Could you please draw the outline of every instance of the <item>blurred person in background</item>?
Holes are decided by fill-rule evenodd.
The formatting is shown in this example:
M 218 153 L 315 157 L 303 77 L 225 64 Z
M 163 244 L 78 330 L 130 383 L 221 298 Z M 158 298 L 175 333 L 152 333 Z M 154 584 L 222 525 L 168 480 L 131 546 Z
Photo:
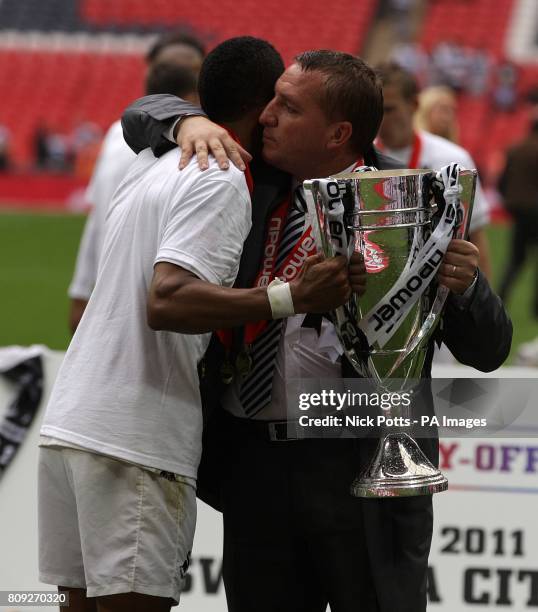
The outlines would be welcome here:
M 415 116 L 415 127 L 419 130 L 426 131 L 456 143 L 458 142 L 457 100 L 453 90 L 445 86 L 432 86 L 421 91 L 418 97 L 418 106 Z
M 148 67 L 148 71 L 156 64 L 161 62 L 165 63 L 170 62 L 182 65 L 189 69 L 198 77 L 206 53 L 206 49 L 204 43 L 194 36 L 180 32 L 170 32 L 159 37 L 155 43 L 149 49 L 145 57 L 146 62 Z
M 5 125 L 0 125 L 0 172 L 5 171 L 9 168 L 10 163 L 9 154 L 9 148 L 11 135 L 9 130 Z
M 391 51 L 390 60 L 396 63 L 408 71 L 412 73 L 421 87 L 427 85 L 429 79 L 430 65 L 430 60 L 429 56 L 419 43 L 410 41 L 403 41 L 395 45 Z
M 72 131 L 69 139 L 70 151 L 73 161 L 73 170 L 76 177 L 87 182 L 90 179 L 101 145 L 103 137 L 103 133 L 100 127 L 93 122 L 84 120 L 77 123 Z
M 403 168 L 425 168 L 438 169 L 454 161 L 469 169 L 475 169 L 476 165 L 467 151 L 446 139 L 423 130 L 414 129 L 414 117 L 418 107 L 419 88 L 413 75 L 395 63 L 389 62 L 378 66 L 378 73 L 383 83 L 384 113 L 376 144 L 383 152 L 401 162 Z M 487 238 L 484 230 L 489 221 L 489 207 L 478 179 L 470 229 L 469 240 L 478 247 L 480 254 L 479 268 L 489 278 L 491 274 Z
M 35 160 L 35 165 L 38 170 L 46 170 L 48 163 L 48 149 L 47 142 L 49 130 L 44 120 L 40 119 L 36 127 L 33 137 L 33 144 Z
M 431 55 L 432 67 L 432 84 L 437 84 L 446 85 L 457 91 L 462 91 L 466 83 L 468 72 L 468 58 L 463 46 L 459 41 L 453 40 L 440 41 L 433 50 Z
M 500 286 L 499 295 L 506 304 L 509 297 L 510 291 L 531 250 L 537 248 L 538 244 L 538 92 L 530 97 L 531 107 L 531 127 L 527 136 L 520 142 L 508 150 L 506 157 L 506 163 L 498 184 L 499 190 L 504 200 L 504 206 L 513 218 L 511 249 L 508 262 Z M 535 255 L 534 260 L 535 265 L 534 282 L 533 313 L 538 320 L 538 267 Z M 537 348 L 537 364 L 538 362 L 538 345 Z
M 468 72 L 466 86 L 466 91 L 474 96 L 481 96 L 485 94 L 488 88 L 493 63 L 493 59 L 485 44 L 478 44 L 476 47 L 468 51 Z
M 493 90 L 493 104 L 498 110 L 506 112 L 511 112 L 515 110 L 517 101 L 517 92 L 518 70 L 514 63 L 506 60 L 500 63 L 496 69 L 495 76 L 495 82 Z
M 67 136 L 49 124 L 41 121 L 38 125 L 34 134 L 34 146 L 36 165 L 37 169 L 49 172 L 67 172 L 71 170 L 72 166 L 72 157 Z
M 71 300 L 69 318 L 70 329 L 74 333 L 82 316 L 96 281 L 98 265 L 104 236 L 104 228 L 107 209 L 113 194 L 125 175 L 128 168 L 136 156 L 124 141 L 119 119 L 109 129 L 104 139 L 86 195 L 86 198 L 92 209 L 88 216 L 80 244 L 73 278 L 68 291 Z M 148 66 L 145 79 L 146 94 L 160 94 L 167 93 L 179 96 L 194 103 L 198 103 L 197 84 L 198 75 L 205 55 L 205 49 L 202 43 L 194 37 L 179 33 L 169 33 L 158 39 L 145 56 Z

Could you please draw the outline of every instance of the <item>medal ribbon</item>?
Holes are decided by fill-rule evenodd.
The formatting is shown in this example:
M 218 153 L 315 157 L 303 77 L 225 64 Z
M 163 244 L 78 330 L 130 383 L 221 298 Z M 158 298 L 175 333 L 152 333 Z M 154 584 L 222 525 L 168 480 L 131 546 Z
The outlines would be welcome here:
M 261 287 L 266 286 L 276 277 L 280 277 L 287 282 L 295 279 L 301 270 L 304 262 L 307 257 L 316 253 L 317 249 L 312 234 L 312 226 L 307 228 L 295 246 L 278 269 L 275 269 L 278 250 L 285 226 L 289 208 L 291 203 L 291 193 L 279 204 L 269 219 L 266 241 L 264 247 L 262 264 L 252 287 Z M 246 323 L 245 328 L 244 343 L 249 346 L 256 338 L 268 325 L 267 319 L 251 323 Z M 232 331 L 228 329 L 216 332 L 225 348 L 232 349 Z M 364 165 L 364 161 L 362 157 L 357 160 L 351 172 L 355 171 Z

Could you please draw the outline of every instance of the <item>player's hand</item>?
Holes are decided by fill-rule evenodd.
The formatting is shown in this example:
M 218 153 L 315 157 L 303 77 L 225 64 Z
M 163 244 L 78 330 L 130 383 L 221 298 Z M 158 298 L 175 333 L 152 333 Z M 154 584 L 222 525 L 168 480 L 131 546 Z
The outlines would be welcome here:
M 367 273 L 363 255 L 355 251 L 350 258 L 348 271 L 349 275 L 349 281 L 353 292 L 361 296 L 366 292 Z
M 462 295 L 474 280 L 476 271 L 478 267 L 479 255 L 479 251 L 477 247 L 470 242 L 459 239 L 452 239 L 449 245 L 438 272 L 437 277 L 438 282 L 449 289 L 453 292 Z
M 296 313 L 323 313 L 342 305 L 350 299 L 352 291 L 349 279 L 347 259 L 342 256 L 326 259 L 320 253 L 307 258 L 300 273 L 296 279 L 290 282 L 290 288 Z
M 232 138 L 225 129 L 202 116 L 185 117 L 180 123 L 176 136 L 177 143 L 181 150 L 181 156 L 179 166 L 180 170 L 186 167 L 192 157 L 197 156 L 199 167 L 201 171 L 208 169 L 208 156 L 209 152 L 214 156 L 221 171 L 229 168 L 230 159 L 238 169 L 244 171 L 247 163 L 251 161 L 252 156 Z

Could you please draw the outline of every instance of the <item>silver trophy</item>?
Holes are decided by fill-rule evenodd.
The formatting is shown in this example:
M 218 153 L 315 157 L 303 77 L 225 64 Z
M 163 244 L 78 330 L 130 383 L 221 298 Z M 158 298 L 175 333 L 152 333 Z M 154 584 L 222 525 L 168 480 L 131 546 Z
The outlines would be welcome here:
M 383 392 L 410 392 L 420 377 L 426 356 L 428 343 L 439 321 L 449 291 L 434 280 L 451 238 L 464 238 L 468 231 L 476 185 L 476 170 L 462 170 L 456 163 L 437 171 L 426 170 L 402 170 L 378 171 L 366 167 L 362 171 L 305 181 L 304 189 L 317 247 L 328 257 L 340 254 L 350 257 L 355 249 L 363 254 L 368 274 L 367 291 L 359 300 L 356 295 L 333 313 L 336 330 L 349 360 L 362 377 L 372 379 L 376 387 Z M 351 486 L 351 493 L 358 497 L 387 497 L 431 494 L 447 490 L 448 483 L 443 474 L 432 465 L 405 427 L 384 429 L 376 452 L 369 465 Z M 410 416 L 408 409 L 393 405 L 383 413 L 394 422 Z

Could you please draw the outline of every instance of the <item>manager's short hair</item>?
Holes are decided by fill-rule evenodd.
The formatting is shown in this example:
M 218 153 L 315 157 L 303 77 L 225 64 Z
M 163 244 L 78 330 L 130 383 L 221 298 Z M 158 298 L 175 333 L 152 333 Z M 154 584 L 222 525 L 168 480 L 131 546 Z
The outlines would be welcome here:
M 214 48 L 205 58 L 199 75 L 198 88 L 201 105 L 210 118 L 217 122 L 238 120 L 247 112 L 264 106 L 272 99 L 276 82 L 284 70 L 284 64 L 281 56 L 271 44 L 264 40 L 248 36 L 243 36 L 226 40 Z
M 295 58 L 295 62 L 305 71 L 319 71 L 325 78 L 325 86 L 320 92 L 320 102 L 322 108 L 328 120 L 352 122 L 353 132 L 350 141 L 355 153 L 363 155 L 371 145 L 376 135 L 383 117 L 383 101 L 381 85 L 373 69 L 360 58 L 346 53 L 329 50 L 316 50 L 302 53 Z

